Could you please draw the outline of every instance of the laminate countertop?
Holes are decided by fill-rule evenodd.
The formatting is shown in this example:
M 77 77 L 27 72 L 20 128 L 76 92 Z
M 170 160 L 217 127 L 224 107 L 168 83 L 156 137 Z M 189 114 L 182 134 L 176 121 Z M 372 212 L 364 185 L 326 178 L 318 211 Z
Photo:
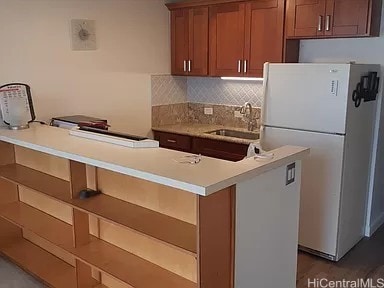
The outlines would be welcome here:
M 164 125 L 151 127 L 153 131 L 172 133 L 177 134 L 210 139 L 223 141 L 241 144 L 248 145 L 253 142 L 257 142 L 259 140 L 254 140 L 239 138 L 224 136 L 209 134 L 205 132 L 207 132 L 224 129 L 233 130 L 243 132 L 251 133 L 258 137 L 259 133 L 259 130 L 255 130 L 251 132 L 246 129 L 240 128 L 236 128 L 222 125 L 204 124 L 192 124 L 186 123 L 188 124 L 184 124 Z
M 309 152 L 308 148 L 292 146 L 285 146 L 272 151 L 274 155 L 273 159 L 265 160 L 257 160 L 250 158 L 237 162 L 233 162 L 207 157 L 203 157 L 199 164 L 187 164 L 179 163 L 178 160 L 190 154 L 161 148 L 130 148 L 69 135 L 69 130 L 37 124 L 33 124 L 28 130 L 12 131 L 5 128 L 0 128 L 0 140 L 5 142 L 60 157 L 94 166 L 157 183 L 187 191 L 204 196 L 206 196 L 236 184 L 253 178 L 268 171 L 304 158 Z

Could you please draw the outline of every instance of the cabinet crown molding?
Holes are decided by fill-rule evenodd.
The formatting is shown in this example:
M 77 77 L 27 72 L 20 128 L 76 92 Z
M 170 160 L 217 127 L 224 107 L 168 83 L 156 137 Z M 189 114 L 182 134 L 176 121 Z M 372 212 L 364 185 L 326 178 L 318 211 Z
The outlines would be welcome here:
M 189 1 L 184 1 L 173 3 L 167 3 L 166 5 L 169 10 L 174 10 L 178 9 L 196 7 L 201 6 L 205 6 L 219 4 L 231 3 L 242 2 L 246 2 L 246 0 L 187 0 Z

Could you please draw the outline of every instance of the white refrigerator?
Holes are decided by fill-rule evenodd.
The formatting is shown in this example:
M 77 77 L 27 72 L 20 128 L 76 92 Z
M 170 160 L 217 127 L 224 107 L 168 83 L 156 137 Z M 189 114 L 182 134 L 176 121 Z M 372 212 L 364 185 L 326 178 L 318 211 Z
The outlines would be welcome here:
M 366 76 L 370 72 L 380 72 L 380 65 L 334 64 L 266 64 L 264 74 L 264 101 L 262 115 L 261 143 L 264 149 L 272 149 L 285 145 L 297 145 L 311 148 L 310 156 L 303 161 L 300 212 L 299 247 L 303 250 L 313 253 L 337 262 L 356 244 L 363 238 L 364 234 L 367 200 L 369 188 L 371 159 L 377 101 L 362 102 L 357 109 L 352 96 L 362 76 Z

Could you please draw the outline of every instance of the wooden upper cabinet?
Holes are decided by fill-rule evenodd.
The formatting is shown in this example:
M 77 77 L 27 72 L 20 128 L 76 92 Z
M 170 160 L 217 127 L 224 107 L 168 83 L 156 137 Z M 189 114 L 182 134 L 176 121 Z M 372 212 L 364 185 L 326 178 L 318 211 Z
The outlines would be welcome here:
M 171 48 L 172 52 L 171 57 L 171 66 L 172 74 L 179 75 L 187 75 L 186 67 L 188 58 L 189 50 L 189 16 L 188 9 L 179 9 L 171 12 Z
M 254 0 L 250 1 L 230 0 L 194 0 L 190 1 L 166 4 L 171 11 L 172 43 L 172 75 L 216 76 L 240 76 L 260 77 L 263 73 L 263 66 L 265 62 L 279 63 L 286 62 L 298 62 L 298 40 L 291 40 L 285 43 L 284 34 L 285 0 Z M 317 2 L 327 0 L 297 0 L 298 3 Z M 321 8 L 325 11 L 325 4 Z
M 206 7 L 201 8 L 179 9 L 171 11 L 171 71 L 173 75 L 199 75 L 204 76 L 208 74 L 208 8 Z
M 287 16 L 286 20 L 287 28 L 287 36 L 292 37 L 315 37 L 324 35 L 324 16 L 326 9 L 326 0 L 287 0 Z
M 364 35 L 368 34 L 368 23 L 367 19 L 369 18 L 369 0 L 335 0 L 331 1 L 328 1 L 327 5 L 326 22 L 326 35 L 343 36 L 347 36 Z
M 263 67 L 265 62 L 272 62 L 279 63 L 283 62 L 284 30 L 284 9 L 285 5 L 284 0 L 269 0 L 265 1 L 255 1 L 246 3 L 245 30 L 245 55 L 244 74 L 248 76 L 262 77 L 263 73 Z
M 210 59 L 210 75 L 215 76 L 241 76 L 243 71 L 244 47 L 244 39 L 245 35 L 244 31 L 245 27 L 245 4 L 241 3 L 233 3 L 229 4 L 226 4 L 211 6 L 209 15 L 210 51 L 209 55 Z
M 208 40 L 209 26 L 208 22 L 209 18 L 208 7 L 200 8 L 189 9 L 189 62 L 190 67 L 189 75 L 203 76 L 208 75 Z
M 287 0 L 287 7 L 286 28 L 288 38 L 321 38 L 352 37 L 379 36 L 380 28 L 381 10 L 382 0 Z

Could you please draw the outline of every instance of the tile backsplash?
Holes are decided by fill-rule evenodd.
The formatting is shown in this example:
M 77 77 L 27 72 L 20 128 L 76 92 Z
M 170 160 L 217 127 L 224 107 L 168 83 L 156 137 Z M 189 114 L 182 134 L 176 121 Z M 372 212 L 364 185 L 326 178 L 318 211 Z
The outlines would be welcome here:
M 247 124 L 243 117 L 239 118 L 234 117 L 234 111 L 239 108 L 236 106 L 211 104 L 191 103 L 178 103 L 174 104 L 152 106 L 152 126 L 158 127 L 163 125 L 184 124 L 208 124 L 223 125 L 231 127 L 246 128 Z M 253 118 L 259 127 L 260 112 L 260 108 L 254 108 Z M 214 112 L 213 115 L 204 115 L 204 107 L 212 107 Z
M 239 106 L 244 105 L 245 102 L 249 102 L 255 107 L 261 107 L 263 86 L 261 82 L 247 81 L 243 81 L 223 80 L 219 78 L 199 77 L 190 77 L 187 81 L 187 92 L 188 102 L 224 105 L 234 105 Z
M 251 81 L 232 81 L 208 77 L 182 77 L 167 75 L 154 75 L 152 79 L 152 125 L 155 126 L 190 123 L 225 125 L 233 127 L 246 128 L 246 123 L 243 118 L 235 118 L 235 111 L 246 102 L 250 102 L 254 108 L 255 113 L 253 115 L 257 123 L 260 116 L 260 109 L 262 102 L 262 83 Z M 204 115 L 204 107 L 212 107 L 214 112 L 213 115 Z
M 187 96 L 187 77 L 180 77 L 168 75 L 153 75 L 151 78 L 152 102 L 152 106 L 166 105 L 169 104 L 185 103 L 188 101 Z
M 261 107 L 262 101 L 262 83 L 250 81 L 235 81 L 223 80 L 219 78 L 205 77 L 188 77 L 165 75 L 154 75 L 152 78 L 152 106 L 191 102 L 189 103 L 197 103 L 240 106 L 249 101 L 254 107 Z

